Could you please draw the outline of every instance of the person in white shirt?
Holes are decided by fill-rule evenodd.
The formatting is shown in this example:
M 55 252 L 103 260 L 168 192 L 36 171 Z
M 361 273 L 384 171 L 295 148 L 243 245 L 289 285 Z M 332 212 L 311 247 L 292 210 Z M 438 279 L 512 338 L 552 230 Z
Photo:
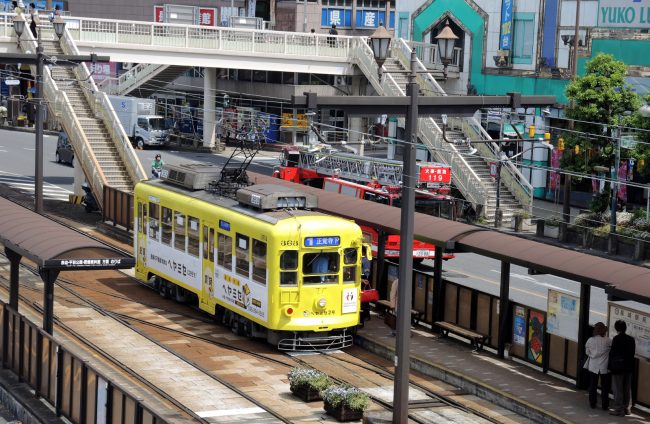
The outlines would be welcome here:
M 597 408 L 597 389 L 600 376 L 602 407 L 603 410 L 608 410 L 609 406 L 609 395 L 611 384 L 611 377 L 608 372 L 608 362 L 612 341 L 607 335 L 607 328 L 604 323 L 599 322 L 594 325 L 593 336 L 588 339 L 585 346 L 586 350 L 587 360 L 584 367 L 589 370 L 589 400 L 591 408 Z

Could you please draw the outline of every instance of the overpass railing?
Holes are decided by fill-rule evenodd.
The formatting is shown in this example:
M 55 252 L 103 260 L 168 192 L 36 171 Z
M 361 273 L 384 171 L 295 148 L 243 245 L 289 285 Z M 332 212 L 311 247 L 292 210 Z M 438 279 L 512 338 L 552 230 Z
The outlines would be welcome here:
M 91 18 L 66 17 L 66 27 L 75 41 L 90 43 L 118 44 L 122 47 L 135 46 L 145 46 L 167 48 L 210 50 L 240 55 L 256 55 L 301 56 L 316 60 L 321 57 L 325 60 L 339 59 L 346 62 L 356 45 L 364 39 L 359 37 L 347 36 L 334 36 L 326 34 L 313 34 L 237 28 L 212 27 L 136 21 L 127 21 Z

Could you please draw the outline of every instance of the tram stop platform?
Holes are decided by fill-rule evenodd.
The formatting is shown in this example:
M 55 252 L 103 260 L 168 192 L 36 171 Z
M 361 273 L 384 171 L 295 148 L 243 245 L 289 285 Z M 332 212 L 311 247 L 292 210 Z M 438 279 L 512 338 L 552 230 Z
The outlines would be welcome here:
M 466 393 L 475 395 L 492 403 L 538 423 L 646 423 L 650 422 L 650 415 L 636 408 L 632 408 L 632 415 L 623 417 L 609 415 L 608 411 L 600 409 L 600 394 L 597 409 L 590 409 L 587 390 L 577 390 L 573 383 L 550 374 L 546 374 L 518 360 L 506 359 L 502 360 L 497 357 L 495 352 L 486 348 L 480 352 L 475 352 L 468 341 L 451 336 L 443 338 L 424 327 L 411 327 L 411 338 L 410 359 L 411 369 L 445 382 L 461 389 Z M 355 342 L 364 348 L 392 361 L 395 352 L 396 338 L 380 316 L 373 313 L 371 320 L 365 322 L 365 326 L 358 331 Z

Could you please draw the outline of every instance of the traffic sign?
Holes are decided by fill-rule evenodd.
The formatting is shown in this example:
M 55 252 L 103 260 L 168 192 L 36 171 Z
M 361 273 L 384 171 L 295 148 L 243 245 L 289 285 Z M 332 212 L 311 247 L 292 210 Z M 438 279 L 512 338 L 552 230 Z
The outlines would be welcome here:
M 451 181 L 451 171 L 450 167 L 448 167 L 437 165 L 424 165 L 420 167 L 420 171 L 419 182 L 426 183 L 434 183 L 449 184 Z
M 497 174 L 497 162 L 490 162 L 490 176 L 494 178 L 496 178 Z
M 19 83 L 21 82 L 17 79 L 7 79 L 4 81 L 7 86 L 13 86 L 21 84 Z

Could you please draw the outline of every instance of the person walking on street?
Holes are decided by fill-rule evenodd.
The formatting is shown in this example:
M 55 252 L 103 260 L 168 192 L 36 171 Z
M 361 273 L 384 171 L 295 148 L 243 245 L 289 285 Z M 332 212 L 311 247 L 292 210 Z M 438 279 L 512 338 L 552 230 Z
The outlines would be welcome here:
M 152 163 L 152 176 L 155 178 L 160 178 L 162 170 L 164 163 L 162 159 L 160 154 L 156 154 L 154 161 Z
M 0 103 L 0 126 L 5 126 L 6 124 L 8 113 L 6 100 L 2 99 Z
M 611 377 L 608 373 L 608 366 L 609 354 L 612 342 L 610 338 L 606 336 L 607 328 L 604 323 L 599 322 L 594 325 L 593 336 L 588 339 L 585 346 L 587 358 L 584 368 L 588 369 L 589 373 L 589 402 L 592 409 L 597 408 L 597 390 L 599 378 L 601 383 L 601 388 L 602 410 L 608 410 L 609 406 L 609 396 L 611 381 Z
M 634 338 L 626 334 L 627 324 L 622 320 L 617 320 L 614 326 L 618 334 L 613 338 L 611 348 L 609 355 L 609 362 L 608 366 L 612 377 L 612 387 L 614 395 L 614 399 L 613 410 L 609 413 L 612 415 L 622 416 L 631 414 L 631 387 L 632 373 L 634 369 L 635 343 Z

